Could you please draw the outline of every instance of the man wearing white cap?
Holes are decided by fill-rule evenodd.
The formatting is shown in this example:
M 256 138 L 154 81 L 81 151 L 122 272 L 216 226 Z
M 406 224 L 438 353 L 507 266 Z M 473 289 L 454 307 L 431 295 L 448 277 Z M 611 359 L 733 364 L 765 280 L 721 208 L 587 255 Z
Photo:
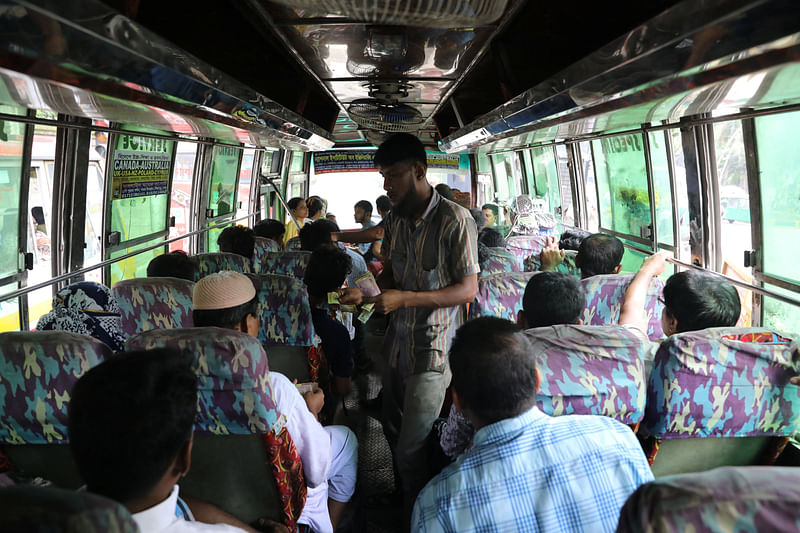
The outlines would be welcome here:
M 270 372 L 274 401 L 279 411 L 286 416 L 286 425 L 302 461 L 307 489 L 307 500 L 298 522 L 304 524 L 316 533 L 332 533 L 355 489 L 357 457 L 357 441 L 352 431 L 344 426 L 321 426 L 316 417 L 323 405 L 324 397 L 321 391 L 307 393 L 302 397 L 295 385 L 282 373 Z M 204 277 L 196 283 L 193 294 L 193 318 L 196 326 L 213 326 L 236 330 L 257 336 L 259 325 L 257 310 L 256 292 L 251 280 L 242 274 L 230 271 L 224 271 Z

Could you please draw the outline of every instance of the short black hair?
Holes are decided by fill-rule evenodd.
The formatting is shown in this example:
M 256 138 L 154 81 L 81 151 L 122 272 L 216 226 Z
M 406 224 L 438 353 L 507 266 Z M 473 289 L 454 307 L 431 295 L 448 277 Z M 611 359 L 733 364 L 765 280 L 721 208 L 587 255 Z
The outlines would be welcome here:
M 197 267 L 195 261 L 185 252 L 177 250 L 169 253 L 160 255 L 151 260 L 147 267 L 147 277 L 171 277 L 193 281 L 195 280 L 195 274 Z
M 252 300 L 230 308 L 216 309 L 193 310 L 193 321 L 195 327 L 218 327 L 228 329 L 236 329 L 241 326 L 248 315 L 258 316 L 258 294 Z
M 488 204 L 484 204 L 481 208 L 481 210 L 488 209 L 492 211 L 496 218 L 497 217 L 499 216 L 499 206 L 495 204 L 491 204 L 487 203 Z
M 486 219 L 485 215 L 481 209 L 475 208 L 470 208 L 470 212 L 474 220 L 475 220 L 476 226 L 479 231 L 486 226 Z
M 506 243 L 501 233 L 494 228 L 484 227 L 478 232 L 478 241 L 481 242 L 488 247 L 501 248 L 505 248 Z
M 734 286 L 719 276 L 709 272 L 694 270 L 688 270 L 672 275 L 666 282 L 663 291 L 666 312 L 677 321 L 677 332 L 695 331 L 713 327 L 735 326 L 741 313 L 740 297 Z
M 367 213 L 372 213 L 373 210 L 372 205 L 368 200 L 360 200 L 354 205 L 354 209 L 356 208 L 360 208 L 363 210 Z
M 285 225 L 279 221 L 274 219 L 267 219 L 260 221 L 255 225 L 253 229 L 256 236 L 269 238 L 278 242 L 282 242 L 285 231 Z
M 309 295 L 317 297 L 324 297 L 328 292 L 332 292 L 341 287 L 352 268 L 352 260 L 346 252 L 334 244 L 323 244 L 313 251 L 305 272 L 304 279 Z
M 389 137 L 380 145 L 373 157 L 373 163 L 378 168 L 391 166 L 398 162 L 421 163 L 427 167 L 427 156 L 422 142 L 415 136 L 409 133 L 395 133 Z
M 392 204 L 390 198 L 385 195 L 381 195 L 376 199 L 375 203 L 378 210 L 386 213 L 390 212 L 392 208 Z
M 573 276 L 557 272 L 547 271 L 534 274 L 526 285 L 523 297 L 523 309 L 529 328 L 566 324 L 578 324 L 586 302 L 586 295 L 585 290 L 581 282 Z
M 304 198 L 300 197 L 295 197 L 290 199 L 287 203 L 288 208 L 291 210 L 295 210 L 300 204 L 305 202 Z
M 254 231 L 248 227 L 240 225 L 235 225 L 226 228 L 219 234 L 217 241 L 220 251 L 230 253 L 234 253 L 242 256 L 250 260 L 254 256 L 255 235 Z
M 299 233 L 300 242 L 301 246 L 301 250 L 314 252 L 320 245 L 331 243 L 331 233 L 340 231 L 338 225 L 326 218 L 317 220 L 312 223 L 305 224 L 301 229 Z
M 440 183 L 435 186 L 435 190 L 444 198 L 451 201 L 453 200 L 453 194 L 452 190 L 448 185 L 444 183 Z
M 595 233 L 583 239 L 578 249 L 578 253 L 575 259 L 576 264 L 581 270 L 582 277 L 586 277 L 604 274 L 611 274 L 617 266 L 621 264 L 624 251 L 623 243 L 615 236 L 603 233 Z
M 197 410 L 197 379 L 192 367 L 195 358 L 190 354 L 163 348 L 145 351 L 120 353 L 91 369 L 77 381 L 70 394 L 68 430 L 71 450 L 80 474 L 88 490 L 123 503 L 145 496 L 162 477 L 191 436 Z
M 452 384 L 460 399 L 463 407 L 467 409 L 484 424 L 489 424 L 519 415 L 534 404 L 536 397 L 536 356 L 528 339 L 517 325 L 507 320 L 494 317 L 482 317 L 469 321 L 457 330 L 449 354 L 449 361 L 452 372 Z
M 324 205 L 321 199 L 317 196 L 313 196 L 308 199 L 306 203 L 308 208 L 308 215 L 310 219 L 312 217 L 324 209 Z

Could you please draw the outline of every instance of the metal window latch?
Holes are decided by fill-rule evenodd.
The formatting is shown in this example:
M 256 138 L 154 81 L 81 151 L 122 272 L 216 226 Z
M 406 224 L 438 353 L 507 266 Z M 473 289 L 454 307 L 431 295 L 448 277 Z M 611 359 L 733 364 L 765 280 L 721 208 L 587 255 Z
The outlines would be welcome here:
M 652 238 L 652 225 L 642 225 L 644 226 L 640 226 L 640 237 L 644 239 L 648 239 Z
M 113 231 L 115 232 L 110 232 L 107 236 L 107 245 L 110 246 L 115 246 L 120 244 L 121 240 L 121 233 L 118 231 Z
M 744 253 L 744 267 L 756 267 L 758 258 L 757 250 L 745 250 Z
M 175 227 L 176 225 L 176 218 L 175 216 L 171 216 L 169 220 L 169 227 Z
M 29 253 L 24 253 L 23 259 L 24 263 L 24 269 L 27 270 L 33 270 L 34 266 L 34 254 L 31 252 L 27 252 Z
M 207 209 L 205 213 L 206 218 L 213 218 L 214 216 L 214 210 L 212 209 Z
M 562 207 L 560 206 L 559 206 L 554 209 L 554 214 L 558 215 L 562 215 L 563 213 Z

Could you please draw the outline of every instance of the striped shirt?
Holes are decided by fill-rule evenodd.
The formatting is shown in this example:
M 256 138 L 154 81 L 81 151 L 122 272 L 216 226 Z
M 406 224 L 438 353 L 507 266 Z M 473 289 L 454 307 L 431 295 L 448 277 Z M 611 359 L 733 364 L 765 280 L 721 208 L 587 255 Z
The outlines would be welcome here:
M 429 483 L 418 496 L 412 517 L 412 532 L 572 532 L 576 531 L 613 532 L 616 528 L 621 507 L 638 486 L 654 478 L 640 446 L 632 431 L 620 422 L 606 417 L 587 415 L 547 416 L 535 406 L 521 415 L 482 427 L 475 435 L 473 449 L 460 456 Z
M 432 189 L 432 197 L 422 217 L 416 222 L 396 215 L 392 211 L 385 219 L 382 252 L 389 260 L 393 271 L 395 288 L 408 291 L 436 291 L 459 282 L 465 277 L 480 272 L 477 257 L 477 232 L 475 222 L 468 210 L 442 197 Z M 391 366 L 403 376 L 428 371 L 445 371 L 447 352 L 456 329 L 463 323 L 466 315 L 465 305 L 440 308 L 403 308 L 394 310 L 384 346 L 385 354 Z

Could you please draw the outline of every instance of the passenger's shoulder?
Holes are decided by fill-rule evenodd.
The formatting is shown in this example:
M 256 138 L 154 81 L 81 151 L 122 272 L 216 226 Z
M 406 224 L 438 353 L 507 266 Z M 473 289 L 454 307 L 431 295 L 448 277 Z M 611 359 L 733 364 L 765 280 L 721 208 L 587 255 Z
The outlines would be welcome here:
M 442 198 L 438 207 L 444 216 L 452 217 L 458 220 L 474 220 L 469 210 L 452 201 Z

